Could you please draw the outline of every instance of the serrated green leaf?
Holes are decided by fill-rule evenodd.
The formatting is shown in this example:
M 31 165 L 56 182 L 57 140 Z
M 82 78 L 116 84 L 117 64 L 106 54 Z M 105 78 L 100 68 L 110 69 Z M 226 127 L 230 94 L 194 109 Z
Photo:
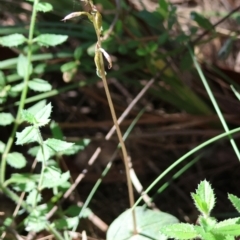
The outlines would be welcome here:
M 26 41 L 26 39 L 22 34 L 14 33 L 16 34 L 7 35 L 9 36 L 0 37 L 0 44 L 6 47 L 14 47 L 18 46 L 22 44 Z
M 78 62 L 72 61 L 67 63 L 66 63 L 61 66 L 61 70 L 62 72 L 66 72 L 70 71 L 75 68 L 76 68 L 78 64 L 76 63 Z
M 71 143 L 63 141 L 56 139 L 50 138 L 48 139 L 44 142 L 49 148 L 50 148 L 57 152 L 65 151 L 67 149 L 73 146 L 74 144 L 75 143 Z
M 38 102 L 32 106 L 27 109 L 27 111 L 28 111 L 34 115 L 34 116 L 42 109 L 46 106 L 46 101 L 45 99 L 43 100 Z
M 6 145 L 5 146 L 5 142 L 4 144 L 1 140 L 0 143 L 0 153 L 3 153 L 4 150 Z
M 194 203 L 197 208 L 202 214 L 207 215 L 208 215 L 208 208 L 207 204 L 203 201 L 202 202 L 202 198 L 198 195 L 193 193 L 191 195 L 194 201 Z
M 240 212 L 240 198 L 239 198 L 236 196 L 232 194 L 228 194 L 228 196 L 229 200 L 230 200 L 237 211 Z
M 14 120 L 13 116 L 11 115 L 13 114 L 7 113 L 0 113 L 0 125 L 3 126 L 10 125 Z
M 35 124 L 36 122 L 36 120 L 33 114 L 27 110 L 22 110 L 21 114 L 22 120 L 27 122 L 31 124 Z
M 235 219 L 230 219 L 220 222 L 219 223 L 215 225 L 215 228 L 211 231 L 214 233 L 224 235 L 236 236 L 240 236 L 240 218 L 233 218 Z
M 50 91 L 52 88 L 51 83 L 50 85 L 47 81 L 40 79 L 34 78 L 36 79 L 34 79 L 30 81 L 29 82 L 28 84 L 29 88 L 35 91 L 43 92 Z
M 64 35 L 50 34 L 42 34 L 40 35 L 36 38 L 35 39 L 38 43 L 39 44 L 42 46 L 55 46 L 64 42 L 67 40 L 68 36 Z
M 45 124 L 49 123 L 50 119 L 49 118 L 51 114 L 52 108 L 51 103 L 50 103 L 47 105 L 37 113 L 36 113 L 35 117 L 37 121 L 39 127 L 42 126 L 47 125 Z
M 206 180 L 204 180 L 198 185 L 198 189 L 196 190 L 196 194 L 192 194 L 193 197 L 195 201 L 195 203 L 200 212 L 201 212 L 206 215 L 209 215 L 215 204 L 215 198 L 213 190 L 210 185 Z
M 23 154 L 16 152 L 12 152 L 7 155 L 7 163 L 11 166 L 15 168 L 20 169 L 25 167 L 27 162 L 24 156 L 23 155 Z
M 38 2 L 36 9 L 37 7 L 37 11 L 46 12 L 52 11 L 53 9 L 52 5 L 50 3 L 44 2 L 40 2 L 39 4 Z
M 226 236 L 224 240 L 235 240 L 234 236 Z
M 67 217 L 69 218 L 64 218 L 58 219 L 54 221 L 54 227 L 57 229 L 62 230 L 67 229 L 65 230 L 70 229 L 76 226 L 77 224 L 78 226 L 79 221 L 78 217 Z
M 169 237 L 170 238 L 175 238 L 180 240 L 181 239 L 192 239 L 197 237 L 198 235 L 193 225 L 189 224 L 179 223 L 180 224 L 176 224 L 164 226 L 160 228 L 160 233 L 161 233 Z
M 35 142 L 35 141 L 39 142 L 39 140 L 38 133 L 36 128 L 32 126 L 31 126 L 24 128 L 25 129 L 21 132 L 17 132 L 16 134 L 17 142 L 16 140 L 16 145 L 22 145 L 26 143 Z
M 34 190 L 30 191 L 26 199 L 26 203 L 31 206 L 32 206 L 36 205 L 34 204 L 40 202 L 42 198 L 41 199 L 41 194 L 39 193 L 38 192 L 36 189 L 32 189 Z
M 20 54 L 18 58 L 17 65 L 17 71 L 18 75 L 24 78 L 26 75 L 30 75 L 32 72 L 32 64 L 30 63 L 28 63 L 27 57 L 23 56 L 25 55 Z

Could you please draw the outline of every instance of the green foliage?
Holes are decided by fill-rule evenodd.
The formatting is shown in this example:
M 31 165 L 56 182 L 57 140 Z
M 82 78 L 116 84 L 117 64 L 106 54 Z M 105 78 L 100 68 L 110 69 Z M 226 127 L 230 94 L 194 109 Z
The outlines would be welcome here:
M 198 220 L 200 226 L 196 226 L 189 224 L 185 224 L 183 223 L 160 227 L 160 232 L 168 237 L 176 239 L 190 239 L 199 238 L 205 240 L 220 240 L 235 239 L 232 237 L 236 237 L 240 235 L 240 218 L 233 218 L 229 219 L 219 222 L 214 218 L 210 217 L 210 213 L 214 206 L 215 202 L 214 192 L 210 185 L 208 181 L 204 180 L 198 186 L 196 193 L 192 193 L 191 195 L 197 208 L 201 214 Z M 239 207 L 240 199 L 233 195 L 229 194 L 229 198 L 233 204 L 233 205 L 239 212 Z
M 177 223 L 178 219 L 171 215 L 163 212 L 155 211 L 141 207 L 136 207 L 135 211 L 137 220 L 138 227 L 139 231 L 137 235 L 133 234 L 132 211 L 131 209 L 127 210 L 115 219 L 113 223 L 109 227 L 107 234 L 107 240 L 116 240 L 131 239 L 134 235 L 134 239 L 144 240 L 151 239 L 166 240 L 168 238 L 163 235 L 159 233 L 159 226 L 168 226 L 171 224 Z

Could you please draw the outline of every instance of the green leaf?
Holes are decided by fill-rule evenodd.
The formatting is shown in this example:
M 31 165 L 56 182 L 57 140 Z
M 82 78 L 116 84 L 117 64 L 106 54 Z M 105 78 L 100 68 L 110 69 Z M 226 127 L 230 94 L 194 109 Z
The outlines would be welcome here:
M 196 190 L 196 194 L 191 194 L 193 199 L 194 199 L 195 204 L 199 211 L 205 215 L 209 215 L 215 204 L 215 198 L 213 190 L 210 185 L 206 180 L 204 180 L 198 185 L 198 189 Z
M 50 103 L 47 105 L 37 113 L 36 113 L 35 117 L 37 121 L 39 127 L 42 126 L 43 126 L 49 123 L 50 119 L 49 118 L 51 114 L 52 108 L 51 103 Z
M 232 194 L 228 194 L 228 197 L 230 201 L 231 201 L 233 205 L 239 213 L 240 211 L 240 199 L 236 196 Z
M 0 44 L 6 47 L 15 47 L 20 45 L 24 43 L 25 41 L 26 43 L 26 39 L 22 34 L 14 33 L 16 34 L 7 35 L 9 36 L 0 37 Z
M 53 10 L 53 8 L 51 4 L 46 2 L 41 2 L 39 3 L 38 3 L 36 8 L 38 12 L 39 11 L 44 12 L 48 12 Z
M 69 171 L 62 174 L 61 173 L 60 169 L 53 166 L 49 166 L 51 167 L 47 167 L 44 171 L 44 176 L 42 186 L 41 186 L 43 189 L 46 188 L 60 187 L 66 183 L 70 177 L 70 175 Z
M 37 154 L 39 150 L 40 146 L 35 146 L 31 148 L 30 148 L 27 153 L 32 156 L 36 158 Z
M 7 113 L 0 113 L 0 125 L 3 126 L 10 125 L 14 120 L 13 116 L 11 115 L 13 114 Z
M 50 91 L 52 88 L 51 83 L 50 85 L 47 81 L 40 79 L 36 78 L 30 81 L 29 82 L 28 84 L 29 88 L 30 88 L 35 91 L 43 92 Z
M 32 64 L 30 63 L 28 63 L 27 57 L 23 56 L 25 55 L 20 54 L 18 58 L 17 65 L 17 71 L 18 75 L 24 78 L 26 74 L 27 75 L 31 75 L 32 71 L 33 67 L 32 69 Z
M 214 229 L 211 231 L 214 233 L 223 235 L 238 236 L 240 235 L 240 218 L 232 218 L 234 219 L 230 219 L 217 223 L 219 224 L 216 224 Z
M 34 114 L 33 114 L 27 110 L 22 110 L 21 114 L 22 120 L 27 122 L 31 124 L 35 124 L 36 122 L 36 118 L 35 120 Z
M 62 140 L 63 138 L 63 133 L 61 129 L 58 124 L 59 123 L 57 123 L 53 121 L 52 121 L 50 125 L 50 127 L 53 137 L 56 139 Z
M 37 203 L 41 201 L 41 194 L 39 193 L 38 192 L 36 189 L 32 189 L 34 190 L 30 191 L 26 199 L 26 203 L 29 205 L 34 206 L 35 203 L 37 202 Z
M 6 145 L 5 146 L 5 142 L 4 144 L 1 140 L 0 143 L 0 153 L 3 153 L 4 150 Z
M 17 142 L 16 140 L 16 145 L 22 145 L 26 143 L 35 142 L 35 141 L 39 142 L 38 133 L 36 128 L 32 126 L 28 126 L 30 127 L 26 127 L 22 132 L 17 132 L 16 134 Z
M 76 226 L 77 224 L 78 226 L 79 221 L 78 217 L 67 217 L 69 218 L 64 218 L 58 219 L 54 221 L 54 228 L 59 229 L 59 230 L 70 229 Z
M 211 229 L 215 226 L 217 222 L 215 218 L 211 218 L 211 217 L 206 218 L 202 216 L 199 217 L 199 222 L 201 226 L 204 230 L 206 232 L 210 232 Z
M 32 106 L 27 109 L 27 111 L 31 113 L 35 116 L 38 112 L 46 106 L 46 100 L 44 100 L 46 99 L 42 100 L 38 102 Z
M 31 231 L 35 232 L 39 232 L 45 229 L 46 227 L 47 221 L 46 217 L 43 213 L 36 209 L 33 209 L 33 210 L 27 218 L 25 218 L 24 223 L 26 227 L 25 230 L 29 232 Z
M 166 19 L 168 15 L 168 2 L 165 0 L 159 0 L 159 8 L 157 10 L 162 16 L 165 20 Z
M 24 192 L 29 192 L 33 190 L 34 189 L 36 189 L 37 185 L 35 182 L 31 181 L 28 180 L 28 181 L 24 183 L 16 182 L 17 183 L 13 184 L 13 188 L 15 191 Z
M 78 64 L 77 63 L 76 61 L 73 61 L 66 63 L 61 66 L 61 70 L 62 72 L 66 72 L 70 71 L 75 68 L 76 68 Z
M 82 139 L 84 140 L 80 140 L 73 145 L 73 146 L 69 148 L 64 151 L 62 151 L 62 154 L 67 155 L 73 155 L 80 151 L 80 150 L 84 150 L 87 145 L 88 147 L 88 143 L 89 144 L 91 140 L 89 139 Z
M 26 166 L 27 162 L 25 158 L 22 154 L 17 152 L 12 152 L 14 153 L 9 153 L 7 156 L 7 163 L 11 166 L 18 169 L 24 168 Z
M 18 92 L 22 92 L 22 91 L 24 87 L 24 83 L 22 82 L 20 83 L 15 85 L 11 87 L 10 92 L 13 93 Z
M 65 150 L 73 146 L 74 144 L 75 143 L 71 143 L 63 141 L 56 139 L 52 139 L 50 138 L 46 140 L 45 143 L 47 146 L 57 152 L 60 152 Z
M 40 44 L 38 45 L 45 46 L 55 46 L 64 42 L 67 40 L 68 36 L 64 35 L 52 34 L 42 34 L 40 35 L 36 38 L 34 39 Z
M 171 224 L 177 223 L 179 221 L 175 217 L 169 214 L 163 212 L 159 212 L 144 208 L 145 207 L 136 207 L 135 210 L 138 227 L 139 232 L 138 235 L 134 235 L 134 239 L 152 239 L 165 240 L 168 238 L 159 233 L 159 229 L 164 226 Z M 123 213 L 116 219 L 111 224 L 108 229 L 107 234 L 107 240 L 120 240 L 131 239 L 133 236 L 133 230 L 132 211 L 133 210 L 129 209 Z M 148 237 L 142 237 L 146 235 Z
M 213 27 L 213 26 L 210 21 L 203 16 L 198 13 L 193 11 L 193 12 L 190 13 L 191 19 L 195 21 L 196 21 L 197 24 L 201 27 L 207 30 L 211 30 Z
M 43 144 L 41 149 L 41 147 L 39 147 L 38 152 L 36 157 L 37 161 L 42 162 L 48 161 L 50 158 L 50 157 L 54 155 L 54 152 L 45 144 Z
M 160 233 L 161 233 L 169 237 L 169 238 L 182 239 L 192 239 L 197 237 L 198 235 L 193 225 L 189 224 L 181 223 L 177 224 L 176 224 L 165 226 L 160 227 Z
M 75 60 L 79 60 L 81 57 L 83 53 L 83 48 L 81 47 L 77 47 L 74 51 L 74 56 Z
M 12 182 L 18 183 L 22 183 L 35 182 L 39 181 L 40 176 L 39 174 L 35 174 L 29 173 L 22 174 L 14 173 L 16 174 L 12 174 L 10 179 L 8 179 Z

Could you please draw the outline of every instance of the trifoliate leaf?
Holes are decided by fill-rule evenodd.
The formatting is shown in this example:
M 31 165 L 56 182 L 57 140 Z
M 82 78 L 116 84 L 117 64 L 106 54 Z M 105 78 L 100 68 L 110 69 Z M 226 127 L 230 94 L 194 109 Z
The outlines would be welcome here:
M 50 91 L 52 88 L 51 83 L 50 85 L 47 81 L 40 79 L 34 78 L 36 79 L 34 79 L 30 81 L 29 82 L 28 84 L 29 88 L 35 91 L 42 92 Z
M 0 125 L 3 126 L 10 125 L 14 120 L 13 116 L 11 115 L 13 114 L 7 113 L 0 113 Z
M 25 158 L 22 154 L 17 152 L 12 152 L 14 153 L 9 153 L 7 156 L 7 163 L 11 166 L 15 168 L 20 169 L 24 167 L 25 167 L 27 162 Z
M 35 39 L 39 45 L 44 46 L 55 46 L 62 43 L 66 41 L 68 37 L 67 35 L 50 34 L 42 34 L 40 35 L 36 38 Z
M 7 35 L 9 36 L 0 37 L 0 44 L 6 47 L 14 47 L 18 46 L 22 44 L 26 41 L 26 39 L 22 34 L 14 33 L 16 34 Z

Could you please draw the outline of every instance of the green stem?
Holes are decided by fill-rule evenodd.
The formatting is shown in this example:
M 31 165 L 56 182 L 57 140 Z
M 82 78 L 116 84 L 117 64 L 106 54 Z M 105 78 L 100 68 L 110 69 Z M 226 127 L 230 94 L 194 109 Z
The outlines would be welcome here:
M 225 131 L 225 132 L 229 132 L 229 128 L 220 109 L 214 96 L 206 79 L 193 53 L 193 52 L 189 45 L 187 46 L 190 53 L 195 66 L 201 79 L 206 90 L 212 103 L 219 118 L 222 124 Z M 230 142 L 237 157 L 240 162 L 240 154 L 237 146 L 236 143 L 230 134 L 229 135 Z
M 37 11 L 36 7 L 39 1 L 40 0 L 34 0 L 34 4 L 32 13 L 30 26 L 28 40 L 28 51 L 27 60 L 28 64 L 27 71 L 25 74 L 24 79 L 24 87 L 21 96 L 16 118 L 12 131 L 7 143 L 4 151 L 2 155 L 0 173 L 0 188 L 3 188 L 3 184 L 5 180 L 6 162 L 7 156 L 10 151 L 13 144 L 15 135 L 20 122 L 21 113 L 24 107 L 26 96 L 27 98 L 28 87 L 28 83 L 30 76 L 30 68 L 32 53 L 32 45 L 34 30 L 36 18 Z

